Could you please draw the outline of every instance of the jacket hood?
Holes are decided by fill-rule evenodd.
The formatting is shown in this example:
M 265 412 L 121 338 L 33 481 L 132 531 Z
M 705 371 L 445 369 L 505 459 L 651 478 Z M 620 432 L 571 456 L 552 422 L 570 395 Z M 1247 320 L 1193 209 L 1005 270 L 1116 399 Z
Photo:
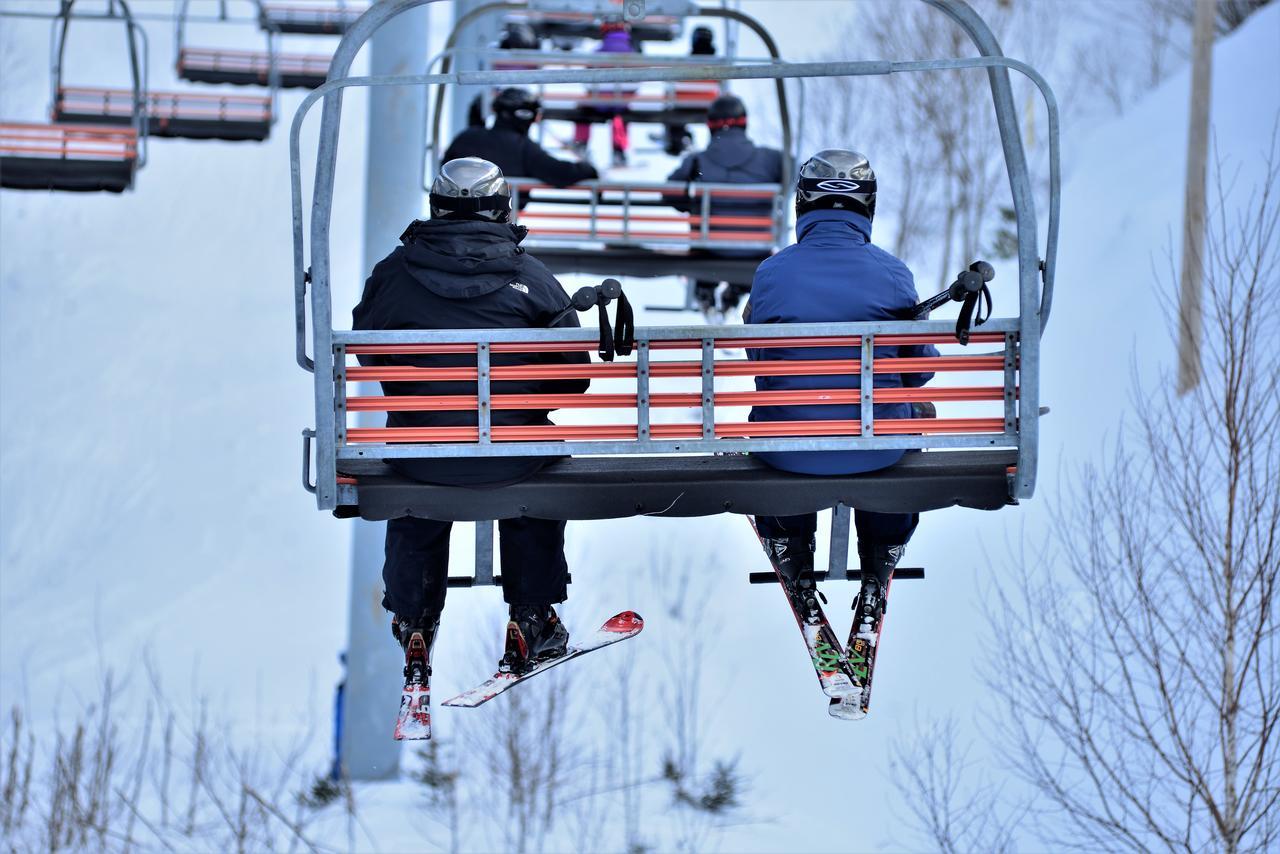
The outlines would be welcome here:
M 798 217 L 796 224 L 797 239 L 803 239 L 808 233 L 821 224 L 826 223 L 838 224 L 843 222 L 851 230 L 861 235 L 865 243 L 870 241 L 872 230 L 871 220 L 861 214 L 849 210 L 829 209 L 822 209 L 808 212 Z
M 713 136 L 704 154 L 709 159 L 727 168 L 737 168 L 746 164 L 755 155 L 756 146 L 748 137 L 744 128 L 730 127 L 717 131 Z
M 408 274 L 433 293 L 450 299 L 467 299 L 493 292 L 517 279 L 519 257 L 525 253 L 519 245 L 527 233 L 526 228 L 505 223 L 456 220 L 414 221 L 403 237 L 403 263 Z

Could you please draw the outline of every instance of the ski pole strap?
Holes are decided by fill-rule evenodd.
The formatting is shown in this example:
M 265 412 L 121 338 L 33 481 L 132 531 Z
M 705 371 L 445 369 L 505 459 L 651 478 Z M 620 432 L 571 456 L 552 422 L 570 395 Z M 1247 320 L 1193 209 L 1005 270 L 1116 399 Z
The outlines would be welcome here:
M 605 301 L 597 301 L 599 332 L 598 354 L 603 362 L 612 362 L 614 358 L 614 339 L 609 319 Z
M 969 292 L 964 296 L 962 306 L 957 320 L 955 335 L 960 344 L 967 345 L 970 335 L 971 327 L 983 325 L 990 316 L 992 309 L 992 302 L 988 286 L 984 282 L 978 290 Z
M 618 298 L 618 306 L 616 310 L 616 320 L 614 349 L 617 355 L 624 356 L 630 355 L 634 347 L 635 329 L 633 309 L 626 295 L 620 291 Z

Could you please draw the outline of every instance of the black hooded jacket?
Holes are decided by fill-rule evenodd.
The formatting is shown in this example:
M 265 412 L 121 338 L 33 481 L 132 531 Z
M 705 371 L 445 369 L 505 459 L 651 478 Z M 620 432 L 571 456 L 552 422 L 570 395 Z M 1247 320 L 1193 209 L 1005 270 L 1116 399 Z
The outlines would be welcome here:
M 527 231 L 523 227 L 479 221 L 432 220 L 415 222 L 403 238 L 404 243 L 376 265 L 366 283 L 362 299 L 353 312 L 354 330 L 544 328 L 570 302 L 566 292 L 546 267 L 518 246 Z M 516 482 L 531 475 L 556 458 L 496 458 L 393 460 L 388 463 L 408 476 L 424 482 L 465 485 L 499 485 Z M 386 422 L 391 428 L 477 425 L 477 412 L 437 411 L 433 412 L 389 412 Z M 476 365 L 473 354 L 361 356 L 360 363 L 369 366 L 459 367 Z M 476 395 L 475 381 L 383 382 L 385 395 Z M 492 383 L 493 394 L 583 393 L 590 383 L 584 380 L 504 381 Z M 492 354 L 493 366 L 556 363 L 589 363 L 588 353 Z M 547 410 L 492 410 L 493 426 L 550 424 Z M 553 325 L 557 327 L 579 327 L 577 313 L 571 312 Z
M 470 127 L 461 132 L 451 143 L 445 153 L 442 162 L 464 157 L 479 157 L 497 165 L 504 176 L 536 179 L 556 187 L 565 187 L 578 182 L 598 178 L 597 170 L 590 163 L 558 160 L 527 136 L 527 131 L 508 125 L 495 118 L 494 127 Z

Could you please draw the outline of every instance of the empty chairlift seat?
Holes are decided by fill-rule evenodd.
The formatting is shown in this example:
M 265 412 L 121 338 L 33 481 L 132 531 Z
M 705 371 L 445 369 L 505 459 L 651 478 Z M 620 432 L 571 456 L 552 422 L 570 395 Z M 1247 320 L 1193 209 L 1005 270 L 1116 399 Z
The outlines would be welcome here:
M 510 180 L 517 202 L 519 223 L 530 229 L 525 246 L 554 272 L 649 277 L 683 275 L 750 285 L 759 261 L 771 254 L 782 240 L 778 201 L 782 188 L 775 184 L 650 183 L 632 184 L 589 182 L 565 188 L 555 188 L 525 179 Z M 683 213 L 671 205 L 679 204 L 691 212 Z
M 703 339 L 681 339 L 679 330 L 638 329 L 636 361 L 568 365 L 503 363 L 509 354 L 595 348 L 597 342 L 497 341 L 487 344 L 483 408 L 477 394 L 423 396 L 346 394 L 359 382 L 477 381 L 478 367 L 414 367 L 413 355 L 478 354 L 478 342 L 355 344 L 379 333 L 335 333 L 335 350 L 337 503 L 340 514 L 375 519 L 416 516 L 440 519 L 479 520 L 518 517 L 594 519 L 639 515 L 696 516 L 728 512 L 787 516 L 841 504 L 877 512 L 909 512 L 955 506 L 994 510 L 1009 503 L 1018 440 L 1016 324 L 994 320 L 1003 331 L 979 332 L 970 341 L 988 351 L 974 356 L 948 333 L 882 333 L 869 338 L 776 327 L 741 327 Z M 382 461 L 389 457 L 423 458 L 516 455 L 524 453 L 577 455 L 557 461 L 523 483 L 491 490 L 426 485 L 398 475 Z M 803 449 L 827 440 L 929 449 L 907 452 L 899 463 L 871 473 L 817 478 L 779 471 L 742 454 L 710 455 L 716 451 Z M 749 421 L 748 407 L 860 403 L 862 390 L 848 387 L 848 374 L 861 375 L 865 389 L 874 374 L 934 372 L 935 381 L 921 388 L 874 388 L 875 403 L 933 402 L 940 410 L 937 418 L 876 418 L 867 405 L 855 420 Z M 473 426 L 385 428 L 348 425 L 352 412 L 469 411 Z M 503 395 L 503 379 L 593 379 L 593 390 L 588 394 Z M 821 348 L 820 358 L 756 361 L 714 355 L 720 347 Z M 491 426 L 481 414 L 506 409 L 560 409 L 554 425 Z M 808 390 L 750 391 L 750 377 L 788 375 L 830 378 Z M 934 343 L 945 351 L 938 357 L 906 358 L 883 355 L 889 346 Z M 347 363 L 360 355 L 392 356 L 384 365 L 366 367 Z M 465 333 L 397 333 L 398 338 L 461 338 Z M 717 381 L 735 383 L 744 390 L 717 388 Z
M 349 5 L 339 2 L 318 3 L 263 3 L 259 8 L 259 23 L 263 30 L 290 34 L 341 35 L 366 9 L 365 4 Z
M 272 105 L 269 95 L 189 93 L 148 93 L 145 100 L 146 130 L 149 136 L 234 140 L 264 140 L 269 136 L 272 120 Z M 55 121 L 127 125 L 132 122 L 132 90 L 77 87 L 63 87 L 58 93 L 53 116 Z
M 131 186 L 138 159 L 138 139 L 135 129 L 66 124 L 0 123 L 0 186 L 13 189 L 122 192 Z
M 254 51 L 184 47 L 180 51 L 177 64 L 178 77 L 185 80 L 204 83 L 225 83 L 239 85 L 266 86 L 270 84 L 271 54 L 265 51 Z M 314 89 L 325 83 L 331 58 L 327 55 L 311 55 L 279 53 L 275 57 L 281 87 Z

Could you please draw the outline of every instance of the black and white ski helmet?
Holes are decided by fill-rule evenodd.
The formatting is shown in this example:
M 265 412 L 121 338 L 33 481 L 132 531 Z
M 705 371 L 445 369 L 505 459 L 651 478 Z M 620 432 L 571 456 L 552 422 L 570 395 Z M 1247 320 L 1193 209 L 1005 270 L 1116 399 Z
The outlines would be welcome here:
M 841 149 L 826 149 L 815 154 L 801 166 L 796 186 L 795 206 L 797 215 L 820 209 L 848 209 L 873 219 L 876 205 L 876 177 L 865 155 L 854 151 Z
M 508 87 L 500 92 L 495 98 L 492 104 L 492 109 L 495 116 L 506 124 L 513 125 L 525 131 L 537 119 L 541 106 L 539 99 L 530 91 L 516 87 Z
M 507 23 L 499 43 L 499 48 L 506 50 L 537 50 L 539 46 L 539 40 L 535 30 L 529 23 L 521 21 Z
M 429 198 L 431 218 L 480 220 L 496 222 L 509 222 L 511 211 L 511 189 L 499 167 L 488 161 L 474 156 L 451 160 L 443 164 L 431 187 Z

